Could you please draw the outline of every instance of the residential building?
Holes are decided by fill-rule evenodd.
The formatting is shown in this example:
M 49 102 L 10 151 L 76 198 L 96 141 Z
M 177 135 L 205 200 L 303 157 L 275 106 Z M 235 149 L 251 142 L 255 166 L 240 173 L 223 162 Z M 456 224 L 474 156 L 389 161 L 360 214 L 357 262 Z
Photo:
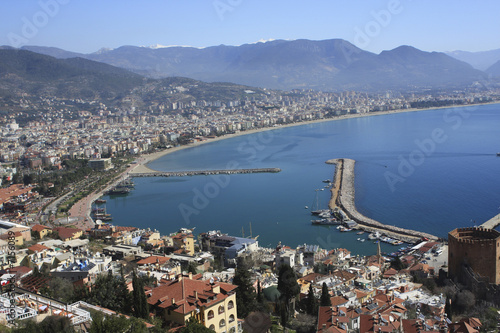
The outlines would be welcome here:
M 189 318 L 194 317 L 206 327 L 217 332 L 229 332 L 233 333 L 238 330 L 238 326 L 236 300 L 236 290 L 237 286 L 227 283 L 217 282 L 212 279 L 210 281 L 196 280 L 192 276 L 188 277 L 180 275 L 174 280 L 168 281 L 164 284 L 157 287 L 147 292 L 148 302 L 154 312 L 168 323 L 183 325 Z

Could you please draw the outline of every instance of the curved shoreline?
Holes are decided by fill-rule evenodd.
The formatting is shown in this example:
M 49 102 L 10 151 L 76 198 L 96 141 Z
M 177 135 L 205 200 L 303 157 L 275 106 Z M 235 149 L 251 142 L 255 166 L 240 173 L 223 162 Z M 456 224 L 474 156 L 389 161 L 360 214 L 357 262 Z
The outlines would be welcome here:
M 164 156 L 181 150 L 196 147 L 205 144 L 233 138 L 240 136 L 253 134 L 265 131 L 274 130 L 285 128 L 325 122 L 342 120 L 346 119 L 387 115 L 410 112 L 429 111 L 443 109 L 448 109 L 496 104 L 500 104 L 500 101 L 494 101 L 494 102 L 475 104 L 448 106 L 429 108 L 423 108 L 401 109 L 386 111 L 382 111 L 359 114 L 352 114 L 330 118 L 299 122 L 277 126 L 253 129 L 232 134 L 228 134 L 215 138 L 176 147 L 149 154 L 142 155 L 136 160 L 137 164 L 133 165 L 117 176 L 114 181 L 106 186 L 107 189 L 112 186 L 118 179 L 131 175 L 144 173 L 154 173 L 160 171 L 150 168 L 148 164 Z M 91 207 L 91 203 L 103 195 L 104 190 L 96 193 L 92 193 L 75 204 L 75 208 L 70 212 L 72 216 L 79 216 L 85 219 L 81 224 L 81 227 L 92 227 L 94 222 L 90 219 Z M 366 230 L 371 230 L 366 225 Z
M 380 111 L 356 114 L 352 114 L 308 121 L 304 121 L 281 125 L 277 126 L 258 128 L 231 134 L 226 134 L 215 138 L 176 147 L 145 155 L 142 155 L 138 162 L 140 164 L 130 172 L 133 173 L 141 173 L 155 171 L 163 171 L 161 170 L 155 170 L 148 167 L 148 164 L 162 157 L 175 152 L 205 144 L 233 138 L 245 135 L 249 135 L 266 131 L 274 130 L 291 127 L 334 121 L 356 118 L 379 116 L 411 112 L 428 111 L 436 110 L 479 106 L 496 104 L 500 104 L 500 101 L 493 101 L 495 102 L 472 104 L 448 106 L 429 108 L 420 108 L 400 109 L 385 111 Z
M 431 240 L 438 240 L 436 236 L 423 232 L 387 225 L 367 217 L 357 211 L 355 204 L 354 173 L 354 169 L 355 161 L 351 159 L 332 159 L 325 162 L 328 164 L 334 164 L 335 168 L 334 185 L 331 190 L 332 194 L 332 198 L 329 205 L 331 210 L 337 206 L 347 214 L 347 216 L 358 224 L 360 228 L 372 232 L 377 231 L 402 240 L 406 242 L 414 243 L 424 238 Z

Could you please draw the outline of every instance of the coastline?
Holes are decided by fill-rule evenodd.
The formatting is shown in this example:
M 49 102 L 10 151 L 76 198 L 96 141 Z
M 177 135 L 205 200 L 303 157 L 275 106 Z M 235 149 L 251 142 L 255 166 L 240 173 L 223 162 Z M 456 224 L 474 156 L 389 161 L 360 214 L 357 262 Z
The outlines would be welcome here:
M 421 108 L 401 109 L 358 114 L 352 114 L 330 118 L 299 122 L 277 126 L 260 128 L 242 131 L 232 134 L 227 134 L 219 137 L 171 148 L 145 155 L 139 156 L 131 166 L 117 176 L 116 180 L 109 184 L 104 190 L 97 193 L 93 193 L 76 203 L 70 211 L 71 216 L 83 217 L 83 221 L 79 222 L 82 228 L 89 228 L 95 226 L 90 216 L 92 202 L 102 196 L 105 191 L 111 187 L 118 181 L 128 176 L 134 176 L 134 174 L 156 173 L 158 170 L 151 169 L 147 164 L 169 154 L 185 149 L 196 147 L 205 144 L 256 133 L 290 127 L 292 127 L 346 119 L 387 115 L 408 112 L 429 111 L 443 109 L 449 109 L 463 107 L 470 107 L 494 104 L 500 104 L 500 101 L 494 101 L 494 102 L 474 104 L 438 107 L 432 108 Z
M 378 116 L 411 112 L 427 111 L 445 109 L 468 107 L 497 104 L 500 104 L 500 101 L 493 101 L 495 102 L 461 105 L 426 108 L 419 108 L 401 109 L 355 114 L 344 115 L 331 118 L 319 119 L 298 122 L 270 127 L 266 127 L 237 132 L 232 134 L 226 134 L 218 137 L 180 146 L 141 156 L 136 167 L 129 174 L 155 172 L 160 170 L 150 169 L 147 164 L 167 155 L 181 150 L 199 146 L 205 144 L 247 135 L 284 128 L 320 123 L 355 118 Z

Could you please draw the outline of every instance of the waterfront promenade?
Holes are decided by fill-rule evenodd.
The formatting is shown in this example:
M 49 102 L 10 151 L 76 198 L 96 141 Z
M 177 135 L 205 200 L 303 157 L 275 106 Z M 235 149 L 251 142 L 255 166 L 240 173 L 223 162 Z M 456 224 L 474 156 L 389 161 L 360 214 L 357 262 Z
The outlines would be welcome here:
M 334 179 L 334 185 L 332 188 L 332 199 L 330 202 L 330 209 L 338 207 L 342 210 L 354 221 L 359 224 L 360 228 L 372 232 L 378 231 L 391 237 L 400 239 L 404 241 L 413 243 L 418 241 L 423 238 L 431 240 L 438 240 L 436 236 L 427 233 L 406 229 L 384 224 L 365 216 L 357 211 L 355 204 L 354 173 L 354 169 L 355 161 L 351 159 L 332 159 L 325 162 L 328 164 L 334 164 L 336 168 Z

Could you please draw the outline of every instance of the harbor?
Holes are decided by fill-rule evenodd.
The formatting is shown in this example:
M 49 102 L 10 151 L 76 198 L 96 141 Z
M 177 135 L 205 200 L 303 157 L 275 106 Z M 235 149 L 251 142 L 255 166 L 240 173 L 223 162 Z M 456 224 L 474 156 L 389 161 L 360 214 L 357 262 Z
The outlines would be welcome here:
M 329 205 L 330 210 L 334 211 L 338 210 L 345 213 L 349 218 L 358 224 L 358 228 L 373 233 L 383 233 L 388 237 L 398 239 L 405 242 L 414 243 L 422 239 L 437 240 L 437 237 L 428 233 L 387 225 L 369 218 L 358 212 L 355 206 L 354 171 L 355 161 L 351 159 L 332 159 L 325 162 L 328 164 L 335 164 L 335 169 L 334 180 L 331 189 L 332 196 Z

